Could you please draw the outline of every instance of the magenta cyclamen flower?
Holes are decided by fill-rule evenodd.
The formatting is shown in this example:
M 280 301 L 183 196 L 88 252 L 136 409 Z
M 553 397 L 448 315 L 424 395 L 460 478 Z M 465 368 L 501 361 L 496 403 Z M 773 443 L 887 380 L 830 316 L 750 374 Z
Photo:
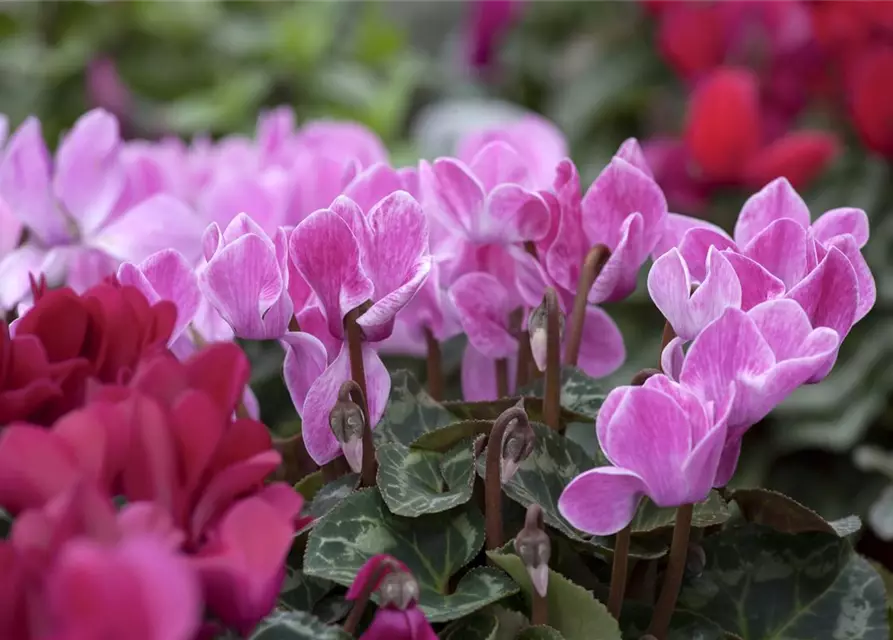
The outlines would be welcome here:
M 202 224 L 187 206 L 169 194 L 155 194 L 118 214 L 117 203 L 123 195 L 125 176 L 119 157 L 121 144 L 117 120 L 103 110 L 93 110 L 82 116 L 62 140 L 53 163 L 43 140 L 39 121 L 28 118 L 10 139 L 0 169 L 0 198 L 29 230 L 31 240 L 6 256 L 0 264 L 0 307 L 9 308 L 26 297 L 30 273 L 45 273 L 51 282 L 64 281 L 77 290 L 83 290 L 112 273 L 120 260 L 136 262 L 163 248 L 176 248 L 189 258 L 197 258 Z
M 606 456 L 616 466 L 595 468 L 579 475 L 566 487 L 559 499 L 559 511 L 575 528 L 596 535 L 614 534 L 629 524 L 634 516 L 641 496 L 647 495 L 660 507 L 675 507 L 700 501 L 706 498 L 712 488 L 726 438 L 727 418 L 734 391 L 724 394 L 725 404 L 705 402 L 691 391 L 662 375 L 654 375 L 641 387 L 626 386 L 615 388 L 606 398 L 597 416 L 596 429 L 600 445 Z
M 284 373 L 292 398 L 303 419 L 302 433 L 309 454 L 321 465 L 338 456 L 340 446 L 329 428 L 328 416 L 336 400 L 338 388 L 349 376 L 349 360 L 344 342 L 344 319 L 349 312 L 359 307 L 363 309 L 357 321 L 364 335 L 363 348 L 371 426 L 379 419 L 390 388 L 390 379 L 376 352 L 366 343 L 384 340 L 392 334 L 396 314 L 405 307 L 426 281 L 431 265 L 426 220 L 420 205 L 405 191 L 397 191 L 380 200 L 365 214 L 352 199 L 340 196 L 328 209 L 315 212 L 293 230 L 290 240 L 290 255 L 295 266 L 315 294 L 319 312 L 300 314 L 298 320 L 304 332 L 284 338 L 289 350 Z M 325 321 L 325 329 L 315 331 L 306 323 L 315 316 Z M 309 369 L 303 362 L 315 363 Z
M 838 332 L 826 327 L 813 328 L 806 312 L 795 302 L 786 298 L 761 303 L 747 312 L 730 307 L 716 320 L 702 330 L 683 357 L 681 339 L 677 338 L 667 346 L 662 357 L 663 370 L 706 402 L 729 406 L 727 445 L 715 486 L 723 486 L 731 477 L 736 465 L 742 437 L 749 427 L 765 417 L 776 406 L 801 385 L 819 380 L 827 374 L 834 362 L 841 340 Z
M 272 240 L 247 214 L 240 214 L 221 232 L 217 223 L 212 223 L 205 232 L 203 243 L 207 266 L 199 273 L 199 286 L 207 299 L 233 329 L 235 336 L 250 339 L 275 339 L 284 335 L 294 312 L 293 303 L 289 295 L 288 240 L 284 229 L 278 228 Z

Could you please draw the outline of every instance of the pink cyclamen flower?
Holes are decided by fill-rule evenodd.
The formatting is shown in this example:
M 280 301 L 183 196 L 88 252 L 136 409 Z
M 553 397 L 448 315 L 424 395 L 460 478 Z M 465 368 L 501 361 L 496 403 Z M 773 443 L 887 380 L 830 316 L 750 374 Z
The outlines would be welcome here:
M 841 340 L 840 334 L 829 327 L 813 328 L 807 313 L 797 302 L 789 299 L 777 299 L 761 303 L 748 311 L 730 308 L 701 331 L 683 356 L 681 339 L 677 338 L 669 344 L 662 355 L 663 370 L 704 401 L 722 405 L 729 404 L 727 445 L 715 486 L 723 486 L 731 477 L 736 465 L 743 434 L 801 385 L 818 381 L 827 374 L 834 362 Z
M 294 312 L 293 302 L 289 294 L 288 239 L 285 229 L 277 229 L 272 239 L 247 214 L 239 214 L 222 232 L 216 223 L 212 223 L 206 231 L 203 239 L 204 251 L 207 264 L 199 273 L 199 287 L 207 299 L 233 329 L 236 336 L 249 339 L 275 339 L 284 335 Z
M 852 208 L 835 209 L 827 212 L 811 225 L 809 209 L 787 180 L 780 177 L 745 202 L 735 227 L 734 239 L 715 229 L 703 227 L 693 228 L 685 232 L 679 244 L 679 252 L 685 260 L 693 279 L 699 281 L 704 279 L 707 252 L 711 246 L 721 249 L 731 261 L 744 287 L 742 308 L 746 310 L 770 296 L 760 298 L 753 291 L 747 292 L 747 283 L 761 282 L 764 288 L 774 290 L 781 288 L 785 296 L 799 300 L 809 297 L 814 300 L 819 290 L 829 287 L 830 283 L 821 284 L 826 277 L 835 282 L 842 278 L 849 280 L 848 274 L 840 275 L 841 263 L 835 259 L 826 262 L 832 253 L 842 252 L 853 271 L 856 285 L 838 290 L 833 297 L 828 296 L 829 307 L 808 303 L 804 305 L 816 327 L 823 320 L 817 316 L 835 316 L 834 323 L 829 325 L 843 335 L 873 307 L 876 299 L 876 285 L 861 250 L 868 240 L 868 221 L 864 211 Z M 853 315 L 835 312 L 841 307 L 855 307 Z M 847 322 L 841 323 L 842 315 L 846 315 Z
M 343 326 L 346 315 L 358 307 L 371 303 L 356 320 L 364 335 L 363 353 L 372 427 L 377 423 L 390 389 L 390 378 L 378 355 L 368 343 L 384 340 L 392 334 L 395 317 L 410 301 L 424 284 L 431 267 L 426 220 L 420 205 L 405 191 L 396 191 L 379 200 L 366 215 L 355 202 L 346 196 L 339 197 L 330 208 L 315 212 L 293 230 L 290 240 L 290 255 L 295 266 L 316 296 L 315 306 L 298 316 L 303 332 L 283 338 L 288 350 L 284 375 L 293 400 L 303 419 L 303 435 L 308 452 L 321 465 L 338 456 L 339 444 L 329 428 L 328 415 L 335 402 L 340 385 L 349 377 L 349 360 Z M 323 326 L 309 327 L 306 322 L 324 320 Z
M 626 386 L 615 388 L 606 398 L 596 419 L 596 430 L 601 448 L 614 466 L 597 468 L 584 472 L 571 481 L 559 497 L 559 511 L 576 528 L 595 535 L 610 535 L 627 526 L 634 516 L 641 497 L 645 494 L 660 507 L 674 507 L 697 502 L 706 498 L 712 488 L 726 438 L 727 418 L 734 391 L 727 393 L 725 404 L 705 402 L 691 391 L 662 375 L 655 375 L 640 387 Z
M 120 260 L 136 262 L 163 248 L 176 248 L 189 258 L 197 257 L 202 224 L 189 208 L 171 195 L 157 194 L 137 204 L 117 217 L 111 217 L 126 180 L 119 160 L 120 140 L 117 120 L 104 110 L 93 110 L 82 116 L 62 141 L 52 163 L 43 139 L 39 122 L 33 118 L 27 119 L 9 140 L 0 169 L 0 197 L 30 232 L 32 240 L 8 254 L 0 264 L 0 306 L 9 309 L 27 296 L 29 273 L 45 273 L 50 281 L 65 281 L 79 292 L 112 273 Z

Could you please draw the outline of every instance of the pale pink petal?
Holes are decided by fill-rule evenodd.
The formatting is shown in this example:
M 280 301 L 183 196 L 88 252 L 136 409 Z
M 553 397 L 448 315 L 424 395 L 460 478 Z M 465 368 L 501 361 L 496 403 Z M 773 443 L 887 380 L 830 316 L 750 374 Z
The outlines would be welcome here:
M 640 499 L 646 493 L 646 486 L 642 479 L 632 471 L 613 467 L 600 467 L 580 474 L 567 485 L 559 498 L 558 507 L 561 514 L 575 528 L 594 535 L 612 535 L 627 526 L 632 520 L 636 512 Z
M 686 493 L 687 501 L 691 503 L 703 501 L 707 498 L 716 481 L 726 442 L 727 432 L 727 416 L 721 416 L 716 425 L 712 425 L 695 444 L 693 449 L 683 464 L 682 473 L 686 479 L 687 487 Z M 731 408 L 731 400 L 727 406 Z M 734 394 L 734 390 L 729 393 Z
M 384 198 L 368 215 L 370 231 L 369 241 L 362 259 L 368 276 L 374 285 L 373 305 L 357 320 L 369 341 L 383 340 L 391 333 L 394 317 L 413 297 L 425 281 L 430 270 L 431 259 L 428 253 L 428 231 L 424 212 L 419 204 L 405 191 L 398 191 Z
M 134 286 L 142 292 L 151 304 L 161 300 L 169 300 L 177 306 L 177 321 L 172 334 L 171 343 L 175 340 L 195 317 L 201 300 L 201 296 L 196 275 L 190 265 L 180 253 L 172 249 L 158 252 L 150 256 L 140 264 L 124 263 L 118 269 L 117 277 L 121 284 Z
M 25 244 L 0 259 L 0 309 L 7 310 L 14 308 L 17 304 L 30 296 L 30 283 L 29 274 L 33 274 L 35 279 L 39 279 L 44 261 L 47 254 L 44 250 L 32 244 Z
M 869 223 L 867 215 L 864 210 L 848 207 L 828 210 L 813 223 L 812 229 L 817 240 L 824 243 L 836 236 L 848 234 L 853 236 L 859 248 L 864 247 L 869 238 Z
M 741 309 L 747 311 L 761 302 L 784 295 L 786 289 L 784 283 L 773 275 L 764 267 L 753 260 L 731 250 L 722 250 L 722 253 L 735 271 L 741 286 Z
M 723 229 L 714 224 L 701 219 L 674 213 L 667 213 L 663 234 L 652 252 L 652 258 L 656 259 L 671 249 L 680 246 L 687 232 L 691 229 L 707 229 L 724 238 L 731 240 Z M 706 256 L 706 249 L 704 249 L 704 256 Z
M 306 123 L 298 130 L 295 143 L 326 155 L 335 155 L 354 159 L 363 167 L 368 167 L 375 163 L 387 161 L 388 153 L 382 142 L 375 133 L 363 125 L 354 122 L 329 120 L 317 120 Z
M 805 230 L 810 227 L 810 213 L 805 203 L 787 179 L 782 177 L 772 181 L 761 190 L 749 198 L 744 205 L 737 220 L 733 236 L 737 244 L 742 247 L 746 246 L 770 224 L 780 219 L 789 219 Z
M 786 294 L 786 298 L 794 299 L 806 311 L 813 327 L 830 327 L 843 337 L 847 334 L 855 321 L 860 302 L 857 275 L 849 259 L 837 247 L 832 247 L 817 268 Z
M 601 308 L 593 306 L 587 306 L 578 362 L 578 366 L 588 375 L 597 378 L 609 375 L 618 369 L 624 363 L 626 354 L 622 334 L 613 319 Z
M 470 163 L 471 172 L 480 182 L 485 192 L 489 192 L 502 184 L 515 184 L 523 187 L 527 187 L 529 173 L 524 160 L 515 149 L 505 142 L 497 141 L 486 145 L 477 152 Z
M 295 228 L 290 237 L 290 258 L 318 297 L 325 312 L 332 335 L 338 337 L 343 336 L 343 320 L 346 314 L 372 297 L 374 290 L 374 285 L 362 268 L 360 262 L 360 248 L 348 225 L 334 211 L 322 210 L 311 215 Z
M 624 160 L 650 178 L 654 177 L 650 167 L 647 162 L 643 151 L 636 138 L 627 138 L 621 145 L 616 152 L 615 156 Z
M 736 470 L 741 451 L 742 441 L 740 437 L 735 437 L 727 440 L 722 452 L 714 481 L 714 487 L 719 488 L 724 487 L 732 478 Z
M 327 367 L 327 353 L 326 348 L 320 340 L 308 333 L 302 332 L 287 332 L 280 341 L 285 351 L 285 356 L 283 368 L 283 377 L 295 408 L 300 416 L 303 412 L 303 407 L 308 392 L 311 386 Z
M 688 310 L 692 284 L 687 266 L 678 250 L 673 248 L 655 261 L 648 274 L 647 283 L 648 292 L 655 305 L 664 316 L 673 328 L 676 334 L 688 340 L 692 339 L 699 331 L 699 327 L 692 326 L 692 319 Z
M 152 254 L 163 249 L 176 249 L 190 262 L 197 259 L 201 252 L 201 241 L 205 226 L 190 208 L 178 199 L 166 194 L 158 194 L 140 203 L 103 228 L 88 243 L 121 260 L 140 262 Z
M 379 163 L 369 167 L 355 177 L 351 183 L 344 190 L 343 195 L 355 202 L 363 212 L 370 212 L 376 204 L 386 197 L 395 192 L 403 189 L 402 181 L 396 170 L 384 163 Z
M 434 214 L 440 217 L 444 224 L 453 230 L 469 233 L 476 228 L 483 213 L 485 193 L 481 184 L 470 172 L 466 166 L 458 161 L 450 158 L 438 158 L 430 167 L 430 171 L 422 171 L 420 179 L 430 184 L 425 188 L 430 190 L 434 206 Z
M 77 293 L 82 293 L 91 287 L 101 282 L 108 277 L 114 275 L 119 264 L 119 260 L 100 250 L 74 245 L 69 247 L 59 247 L 47 255 L 49 260 L 53 252 L 59 254 L 64 253 L 65 266 L 66 272 L 65 283 Z
M 340 446 L 331 430 L 329 423 L 329 414 L 337 399 L 339 389 L 343 382 L 350 379 L 350 364 L 347 345 L 345 342 L 338 356 L 311 386 L 304 401 L 302 417 L 302 436 L 308 452 L 317 464 L 326 464 L 342 454 Z M 363 354 L 368 396 L 367 401 L 369 408 L 372 427 L 376 426 L 383 413 L 390 390 L 390 378 L 387 370 L 376 352 L 364 343 Z
M 682 338 L 674 337 L 663 350 L 661 354 L 661 369 L 666 376 L 674 381 L 678 381 L 682 368 L 685 355 L 683 350 L 683 346 L 685 342 Z
M 267 185 L 260 174 L 246 174 L 239 172 L 226 172 L 218 175 L 202 192 L 197 203 L 197 210 L 205 222 L 215 222 L 221 225 L 228 225 L 238 214 L 245 213 L 255 220 L 262 222 L 262 227 L 271 232 L 279 224 L 284 223 L 285 203 L 276 187 Z
M 0 163 L 0 195 L 10 207 L 13 214 L 35 234 L 47 246 L 71 240 L 71 233 L 68 223 L 56 206 L 51 189 L 51 160 L 42 136 L 41 125 L 35 117 L 28 117 L 9 140 Z
M 22 238 L 23 225 L 20 219 L 14 215 L 8 204 L 0 196 L 0 258 L 15 249 L 19 244 Z
M 826 250 L 834 247 L 840 250 L 849 260 L 855 271 L 859 295 L 859 303 L 857 307 L 854 323 L 862 319 L 874 306 L 877 295 L 876 284 L 871 270 L 859 248 L 858 239 L 849 234 L 834 236 L 825 246 Z
M 125 174 L 119 160 L 119 150 L 121 146 L 118 123 L 113 115 L 101 109 L 94 109 L 81 117 L 63 139 L 57 151 L 53 187 L 56 195 L 68 214 L 76 220 L 83 235 L 91 236 L 109 216 L 123 190 Z
M 705 326 L 719 317 L 726 308 L 733 307 L 740 308 L 742 295 L 742 288 L 736 272 L 723 253 L 712 247 L 708 254 L 708 272 L 706 278 L 691 296 L 688 307 L 692 325 L 696 330 L 695 335 Z M 685 337 L 682 333 L 677 332 L 680 336 Z
M 649 253 L 645 243 L 645 223 L 641 214 L 635 213 L 625 218 L 620 228 L 620 238 L 589 292 L 588 299 L 591 303 L 613 302 L 624 299 L 635 290 L 638 278 L 638 272 Z
M 497 361 L 484 355 L 469 342 L 465 348 L 461 365 L 461 383 L 463 398 L 470 402 L 495 400 L 500 398 L 497 382 Z M 515 385 L 517 358 L 514 353 L 508 360 L 507 364 L 508 374 L 508 387 L 510 394 Z
M 224 342 L 231 341 L 234 336 L 232 327 L 225 321 L 219 313 L 203 295 L 192 324 L 195 331 L 207 342 Z
M 678 247 L 680 253 L 685 260 L 692 278 L 699 283 L 706 277 L 706 261 L 710 246 L 722 250 L 730 250 L 738 253 L 738 248 L 732 240 L 721 230 L 705 227 L 694 227 L 685 232 Z
M 582 205 L 583 228 L 591 245 L 602 243 L 613 251 L 621 241 L 623 234 L 622 228 L 624 220 L 632 214 L 639 213 L 644 221 L 642 243 L 645 257 L 651 253 L 663 234 L 667 205 L 663 192 L 653 179 L 621 158 L 615 157 L 601 173 L 583 198 Z
M 548 243 L 544 258 L 544 262 L 549 274 L 561 288 L 575 291 L 584 258 L 590 246 L 582 231 L 580 182 L 576 167 L 570 160 L 563 160 L 555 169 L 556 176 L 553 188 L 555 192 L 554 210 L 550 207 L 550 213 L 553 218 L 554 236 L 551 241 L 547 238 L 541 242 Z
M 469 235 L 473 241 L 503 244 L 539 240 L 548 233 L 551 222 L 549 210 L 544 199 L 538 194 L 530 192 L 515 184 L 503 184 L 498 186 L 488 194 L 484 208 L 485 213 L 476 223 L 473 233 Z
M 472 273 L 459 278 L 450 289 L 449 294 L 457 310 L 459 322 L 468 336 L 469 341 L 475 348 L 488 358 L 507 358 L 517 353 L 518 341 L 508 329 L 509 314 L 512 310 L 508 293 L 496 278 L 486 273 Z
M 783 218 L 770 223 L 754 237 L 741 252 L 747 257 L 762 265 L 773 275 L 780 279 L 785 285 L 789 289 L 801 281 L 808 271 L 808 252 L 810 246 L 807 229 L 794 220 Z

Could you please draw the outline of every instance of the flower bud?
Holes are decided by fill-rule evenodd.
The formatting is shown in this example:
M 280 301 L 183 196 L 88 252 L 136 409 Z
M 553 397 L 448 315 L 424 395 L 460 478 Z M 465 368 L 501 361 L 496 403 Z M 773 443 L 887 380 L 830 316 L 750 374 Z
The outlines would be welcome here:
M 551 544 L 548 534 L 544 531 L 542 509 L 538 504 L 531 504 L 528 508 L 524 527 L 520 531 L 514 541 L 515 550 L 524 563 L 536 591 L 542 598 L 546 596 L 548 585 L 549 569 L 548 565 L 551 552 Z
M 531 311 L 528 320 L 528 330 L 532 355 L 537 367 L 541 371 L 545 371 L 546 367 L 548 334 L 548 313 L 547 300 L 544 298 L 543 302 L 537 307 Z M 563 337 L 565 325 L 565 317 L 563 312 L 557 309 L 559 328 L 559 344 Z
M 518 420 L 513 420 L 506 429 L 503 435 L 500 459 L 500 477 L 502 485 L 507 483 L 517 471 L 523 461 L 527 459 L 532 452 L 535 445 L 535 435 L 528 423 L 521 427 Z
M 381 598 L 380 606 L 392 605 L 401 610 L 404 610 L 413 603 L 417 601 L 419 597 L 419 586 L 412 574 L 404 571 L 391 572 L 383 578 L 378 590 Z
M 362 467 L 362 455 L 363 449 L 362 438 L 365 425 L 362 409 L 355 403 L 348 399 L 341 398 L 336 402 L 329 415 L 329 424 L 332 431 L 342 448 L 345 457 L 352 471 L 359 473 Z

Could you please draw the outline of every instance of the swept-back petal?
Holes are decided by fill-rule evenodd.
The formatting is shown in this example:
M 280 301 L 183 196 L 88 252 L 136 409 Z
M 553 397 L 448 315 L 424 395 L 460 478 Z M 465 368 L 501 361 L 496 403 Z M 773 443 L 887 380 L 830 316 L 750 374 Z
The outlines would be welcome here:
M 810 226 L 810 212 L 804 201 L 786 178 L 777 178 L 768 184 L 746 201 L 739 215 L 733 234 L 735 242 L 743 248 L 772 223 L 782 219 L 790 219 L 805 229 Z
M 459 321 L 468 336 L 470 343 L 479 351 L 487 357 L 496 359 L 509 357 L 516 352 L 518 345 L 517 339 L 508 330 L 509 314 L 512 310 L 508 292 L 497 279 L 487 273 L 472 273 L 459 278 L 451 288 L 449 294 L 458 312 Z
M 843 207 L 830 210 L 821 215 L 811 226 L 816 239 L 823 243 L 827 242 L 837 236 L 848 234 L 853 236 L 859 248 L 864 247 L 869 238 L 869 224 L 868 217 L 865 211 L 861 209 L 848 207 Z
M 611 535 L 622 529 L 631 522 L 641 498 L 646 492 L 645 482 L 632 471 L 614 467 L 600 467 L 580 474 L 567 485 L 559 498 L 558 507 L 561 514 L 571 525 L 578 529 L 594 535 Z

